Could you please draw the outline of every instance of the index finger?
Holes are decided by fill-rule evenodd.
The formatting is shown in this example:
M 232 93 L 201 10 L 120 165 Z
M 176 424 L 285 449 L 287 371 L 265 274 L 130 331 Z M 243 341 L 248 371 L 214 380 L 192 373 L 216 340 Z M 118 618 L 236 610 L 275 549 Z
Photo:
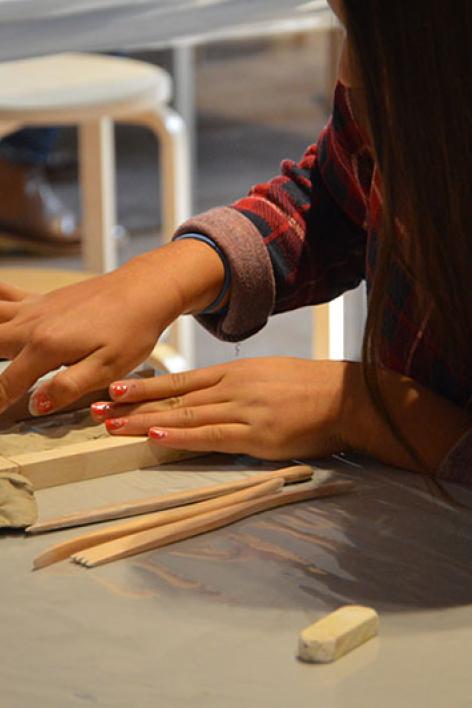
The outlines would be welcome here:
M 35 390 L 31 397 L 29 408 L 33 416 L 57 411 L 73 403 L 86 394 L 105 387 L 117 372 L 116 368 L 112 374 L 111 364 L 107 363 L 107 358 L 102 350 L 97 350 L 75 363 L 60 371 Z
M 110 397 L 115 401 L 130 403 L 171 398 L 214 386 L 222 380 L 223 370 L 220 365 L 206 368 L 164 375 L 148 379 L 131 379 L 113 382 L 109 388 Z

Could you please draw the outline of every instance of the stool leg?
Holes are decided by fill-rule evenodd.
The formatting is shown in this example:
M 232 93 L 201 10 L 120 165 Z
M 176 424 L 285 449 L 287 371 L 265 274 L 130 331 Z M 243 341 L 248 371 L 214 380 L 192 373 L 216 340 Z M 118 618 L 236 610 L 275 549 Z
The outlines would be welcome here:
M 159 105 L 155 110 L 133 117 L 133 122 L 143 124 L 153 131 L 159 141 L 161 160 L 162 182 L 162 193 L 161 197 L 163 234 L 164 240 L 168 242 L 179 225 L 190 216 L 191 190 L 191 169 L 187 133 L 183 120 L 177 113 L 168 107 Z M 194 324 L 192 318 L 187 316 L 179 318 L 168 330 L 168 340 L 172 347 L 184 358 L 187 368 L 191 368 L 194 364 Z
M 364 333 L 367 315 L 367 299 L 365 283 L 363 283 L 355 289 L 349 291 L 343 296 L 344 306 L 344 350 L 343 357 L 348 360 L 355 361 L 360 361 L 362 357 L 362 349 Z
M 79 126 L 79 152 L 82 216 L 83 259 L 87 269 L 97 273 L 109 271 L 117 266 L 116 248 L 113 231 L 116 223 L 115 188 L 115 166 L 113 124 L 109 119 L 101 119 L 97 121 L 84 123 Z
M 154 132 L 159 142 L 161 159 L 162 181 L 162 220 L 164 241 L 169 241 L 177 227 L 190 216 L 191 192 L 191 170 L 188 140 L 186 126 L 180 115 L 168 107 L 159 105 L 154 111 L 150 111 L 143 114 L 134 122 L 139 122 L 145 125 Z
M 312 358 L 317 359 L 330 359 L 330 311 L 329 304 L 322 304 L 312 308 L 312 320 L 313 324 L 312 335 Z
M 367 313 L 367 304 L 365 288 L 365 283 L 361 285 L 330 302 L 313 308 L 313 334 L 312 355 L 313 359 L 346 359 L 352 361 L 361 361 L 363 338 Z
M 190 44 L 179 44 L 172 49 L 172 71 L 174 90 L 174 105 L 176 110 L 184 121 L 187 131 L 192 181 L 195 174 L 196 158 L 196 98 L 195 93 L 196 77 L 195 73 L 196 55 L 196 50 L 194 45 Z M 194 210 L 190 202 L 190 211 Z

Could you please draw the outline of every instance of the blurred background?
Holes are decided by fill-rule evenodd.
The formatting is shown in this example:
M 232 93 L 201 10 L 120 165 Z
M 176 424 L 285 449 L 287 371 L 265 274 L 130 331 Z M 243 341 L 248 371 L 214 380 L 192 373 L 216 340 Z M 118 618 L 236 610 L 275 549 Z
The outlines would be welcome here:
M 251 185 L 277 174 L 282 158 L 298 159 L 309 144 L 315 141 L 328 116 L 330 85 L 330 36 L 328 32 L 316 31 L 228 41 L 200 46 L 195 50 L 195 87 L 196 109 L 195 134 L 194 213 L 229 203 L 246 193 Z M 128 236 L 120 248 L 120 261 L 125 261 L 134 254 L 151 249 L 160 243 L 159 182 L 156 142 L 151 133 L 140 127 L 118 126 L 116 131 L 118 223 L 126 229 Z M 196 365 L 200 366 L 229 360 L 235 356 L 272 355 L 311 356 L 311 310 L 275 316 L 264 330 L 239 346 L 218 342 L 196 326 Z M 62 128 L 46 165 L 46 175 L 56 194 L 75 214 L 79 215 L 79 198 L 77 178 L 77 137 L 75 128 Z M 81 268 L 79 257 L 34 257 L 13 251 L 2 255 L 2 266 L 39 266 L 70 269 Z M 172 57 L 170 51 L 131 52 L 127 56 L 151 62 L 172 72 Z

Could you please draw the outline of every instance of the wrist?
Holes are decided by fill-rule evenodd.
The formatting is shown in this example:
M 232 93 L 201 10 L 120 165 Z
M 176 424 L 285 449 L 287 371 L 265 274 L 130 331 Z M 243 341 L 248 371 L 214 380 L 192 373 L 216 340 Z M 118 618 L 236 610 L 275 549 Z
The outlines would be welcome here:
M 206 235 L 201 233 L 192 232 L 178 234 L 173 238 L 173 242 L 185 240 L 195 240 L 205 244 L 217 254 L 223 266 L 224 272 L 224 280 L 221 288 L 216 298 L 202 310 L 198 312 L 199 315 L 220 314 L 226 309 L 226 304 L 229 298 L 229 294 L 232 279 L 231 270 L 227 257 L 214 240 Z
M 365 405 L 362 385 L 362 366 L 359 362 L 343 361 L 337 362 L 340 371 L 339 378 L 339 407 L 335 427 L 335 431 L 340 447 L 345 450 L 360 450 L 364 448 L 364 435 L 362 422 L 358 419 L 362 417 L 361 410 Z
M 181 314 L 187 314 L 203 310 L 215 300 L 221 289 L 225 276 L 224 266 L 218 254 L 206 244 L 193 239 L 187 239 L 173 242 L 145 254 L 140 255 L 130 260 L 125 266 L 139 278 L 144 278 L 148 285 L 148 299 L 159 312 L 168 312 L 168 324 Z
M 169 326 L 183 311 L 184 306 L 181 294 L 177 286 L 171 263 L 165 246 L 155 250 L 134 256 L 115 273 L 124 275 L 131 284 L 123 286 L 127 292 L 132 293 L 133 304 L 140 308 L 151 312 L 161 328 Z
M 365 453 L 393 466 L 432 474 L 436 473 L 442 461 L 457 441 L 472 424 L 471 418 L 467 411 L 457 406 L 403 374 L 381 367 L 376 371 L 381 399 L 400 437 L 396 434 L 372 400 L 364 375 L 363 366 L 359 363 L 347 362 L 340 428 L 340 435 L 348 448 Z M 416 454 L 412 454 L 406 446 L 405 440 Z

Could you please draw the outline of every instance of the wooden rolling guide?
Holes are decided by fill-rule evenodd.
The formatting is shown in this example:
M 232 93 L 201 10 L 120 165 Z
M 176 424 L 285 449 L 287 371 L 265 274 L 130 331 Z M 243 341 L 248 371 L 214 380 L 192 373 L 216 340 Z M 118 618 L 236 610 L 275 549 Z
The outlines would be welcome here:
M 163 464 L 196 457 L 198 453 L 170 450 L 157 447 L 145 436 L 114 437 L 107 435 L 105 437 L 62 445 L 46 450 L 5 454 L 0 459 L 0 468 L 8 467 L 28 478 L 32 483 L 35 490 L 61 485 Z M 66 412 L 77 411 L 100 398 L 107 398 L 107 391 L 103 390 L 87 395 L 73 405 L 57 414 L 40 418 L 32 418 L 28 411 L 29 393 L 0 416 L 0 434 L 8 437 L 8 427 L 19 421 L 24 421 L 36 427 L 57 420 L 59 426 Z M 133 373 L 140 378 L 148 378 L 153 372 L 148 368 Z M 2 450 L 0 442 L 0 455 Z
M 36 490 L 95 478 L 163 464 L 198 456 L 194 453 L 163 449 L 154 445 L 145 437 L 111 437 L 72 444 L 50 450 L 13 455 L 4 459 L 5 463 L 13 466 L 15 470 L 29 479 Z

